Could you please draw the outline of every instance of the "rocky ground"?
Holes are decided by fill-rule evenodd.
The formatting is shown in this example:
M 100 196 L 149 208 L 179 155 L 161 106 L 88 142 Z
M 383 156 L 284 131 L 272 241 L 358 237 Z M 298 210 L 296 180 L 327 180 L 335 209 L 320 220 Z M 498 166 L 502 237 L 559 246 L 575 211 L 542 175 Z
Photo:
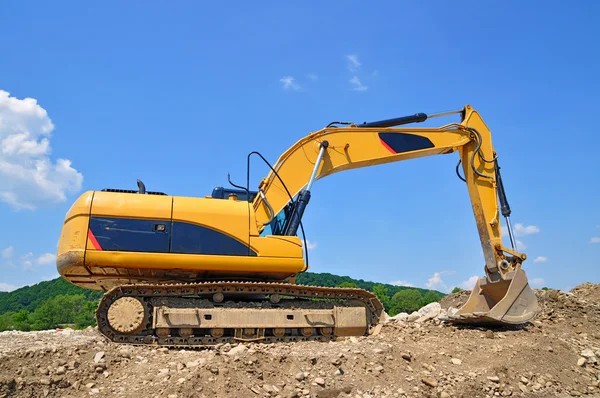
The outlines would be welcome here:
M 224 345 L 214 348 L 186 350 L 123 346 L 106 342 L 94 329 L 80 331 L 8 332 L 0 333 L 0 397 L 81 397 L 96 396 L 185 398 L 190 397 L 316 397 L 324 398 L 427 397 L 547 397 L 600 396 L 600 305 L 597 298 L 600 293 L 600 285 L 585 284 L 568 292 L 536 291 L 542 310 L 534 322 L 518 328 L 464 328 L 445 324 L 437 319 L 439 315 L 461 305 L 469 296 L 464 292 L 450 296 L 414 314 L 406 314 L 387 321 L 377 336 L 343 339 L 328 343 L 307 342 L 275 345 Z

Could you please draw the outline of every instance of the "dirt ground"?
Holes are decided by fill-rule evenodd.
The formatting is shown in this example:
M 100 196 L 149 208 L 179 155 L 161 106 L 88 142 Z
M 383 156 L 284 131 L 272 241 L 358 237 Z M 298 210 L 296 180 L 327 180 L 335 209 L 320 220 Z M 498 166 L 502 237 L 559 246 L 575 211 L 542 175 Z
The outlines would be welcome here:
M 479 328 L 461 328 L 443 323 L 436 318 L 416 321 L 394 320 L 387 322 L 378 336 L 342 339 L 329 343 L 313 342 L 273 345 L 251 344 L 187 350 L 125 346 L 109 343 L 92 328 L 84 331 L 0 332 L 0 397 L 157 397 L 176 398 L 199 397 L 312 397 L 329 398 L 422 397 L 493 397 L 498 396 L 533 397 L 600 396 L 600 305 L 598 301 L 600 285 L 584 284 L 568 292 L 536 291 L 542 310 L 533 322 L 522 327 L 493 329 Z M 467 300 L 468 293 L 462 292 L 444 299 L 440 306 L 445 310 Z

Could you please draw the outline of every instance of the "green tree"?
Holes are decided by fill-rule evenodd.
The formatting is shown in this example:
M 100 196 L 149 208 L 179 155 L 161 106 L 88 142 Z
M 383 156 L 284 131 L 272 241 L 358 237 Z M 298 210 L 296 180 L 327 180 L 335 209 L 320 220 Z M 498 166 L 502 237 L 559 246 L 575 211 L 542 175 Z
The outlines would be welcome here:
M 430 290 L 425 293 L 419 302 L 419 307 L 425 306 L 426 305 L 430 303 L 438 301 L 441 297 L 440 298 L 439 294 L 434 291 Z
M 345 288 L 359 288 L 359 286 L 353 282 L 346 281 L 339 284 L 338 283 L 338 287 Z
M 12 321 L 16 330 L 26 331 L 30 331 L 31 329 L 30 319 L 30 315 L 29 311 L 23 309 L 15 313 L 12 317 Z
M 373 292 L 381 302 L 383 305 L 387 313 L 388 312 L 389 314 L 390 304 L 390 297 L 388 291 L 388 290 L 385 286 L 381 284 L 378 284 L 373 287 Z
M 0 316 L 0 332 L 3 331 L 11 330 L 14 326 L 13 315 L 14 317 L 14 312 L 7 312 L 1 315 Z
M 457 293 L 461 291 L 462 289 L 458 287 L 455 287 L 452 291 L 451 293 Z
M 415 289 L 406 289 L 395 293 L 391 300 L 391 304 L 392 310 L 390 313 L 395 315 L 399 313 L 404 312 L 410 313 L 418 310 L 421 306 L 421 302 L 423 298 L 419 290 Z

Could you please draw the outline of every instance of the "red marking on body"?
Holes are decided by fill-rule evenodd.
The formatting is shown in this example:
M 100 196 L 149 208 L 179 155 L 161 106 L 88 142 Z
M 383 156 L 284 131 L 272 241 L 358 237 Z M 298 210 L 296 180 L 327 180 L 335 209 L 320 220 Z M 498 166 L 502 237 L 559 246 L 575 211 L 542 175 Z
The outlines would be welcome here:
M 88 229 L 88 237 L 92 243 L 96 251 L 97 250 L 102 250 L 102 248 L 94 235 L 91 230 L 92 229 Z
M 396 153 L 384 140 L 380 138 L 380 140 L 383 146 L 387 148 L 392 154 L 396 154 Z

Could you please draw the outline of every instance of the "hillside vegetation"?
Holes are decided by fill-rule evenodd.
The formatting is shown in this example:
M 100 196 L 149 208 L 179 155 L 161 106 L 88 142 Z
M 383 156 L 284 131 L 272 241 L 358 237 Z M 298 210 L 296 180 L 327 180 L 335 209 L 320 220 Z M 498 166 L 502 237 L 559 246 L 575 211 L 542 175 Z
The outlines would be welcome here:
M 94 312 L 103 293 L 78 287 L 61 278 L 56 279 L 21 288 L 9 293 L 0 293 L 0 331 L 11 330 L 18 330 L 25 331 L 51 329 L 67 325 L 77 328 L 83 328 L 89 326 L 95 326 L 95 317 Z M 307 272 L 298 275 L 297 283 L 302 285 L 336 287 L 351 287 L 360 288 L 373 292 L 383 303 L 387 313 L 392 316 L 401 312 L 412 312 L 429 303 L 441 300 L 445 295 L 437 291 L 403 286 L 398 286 L 354 279 L 347 276 L 340 276 L 328 273 L 315 273 Z

